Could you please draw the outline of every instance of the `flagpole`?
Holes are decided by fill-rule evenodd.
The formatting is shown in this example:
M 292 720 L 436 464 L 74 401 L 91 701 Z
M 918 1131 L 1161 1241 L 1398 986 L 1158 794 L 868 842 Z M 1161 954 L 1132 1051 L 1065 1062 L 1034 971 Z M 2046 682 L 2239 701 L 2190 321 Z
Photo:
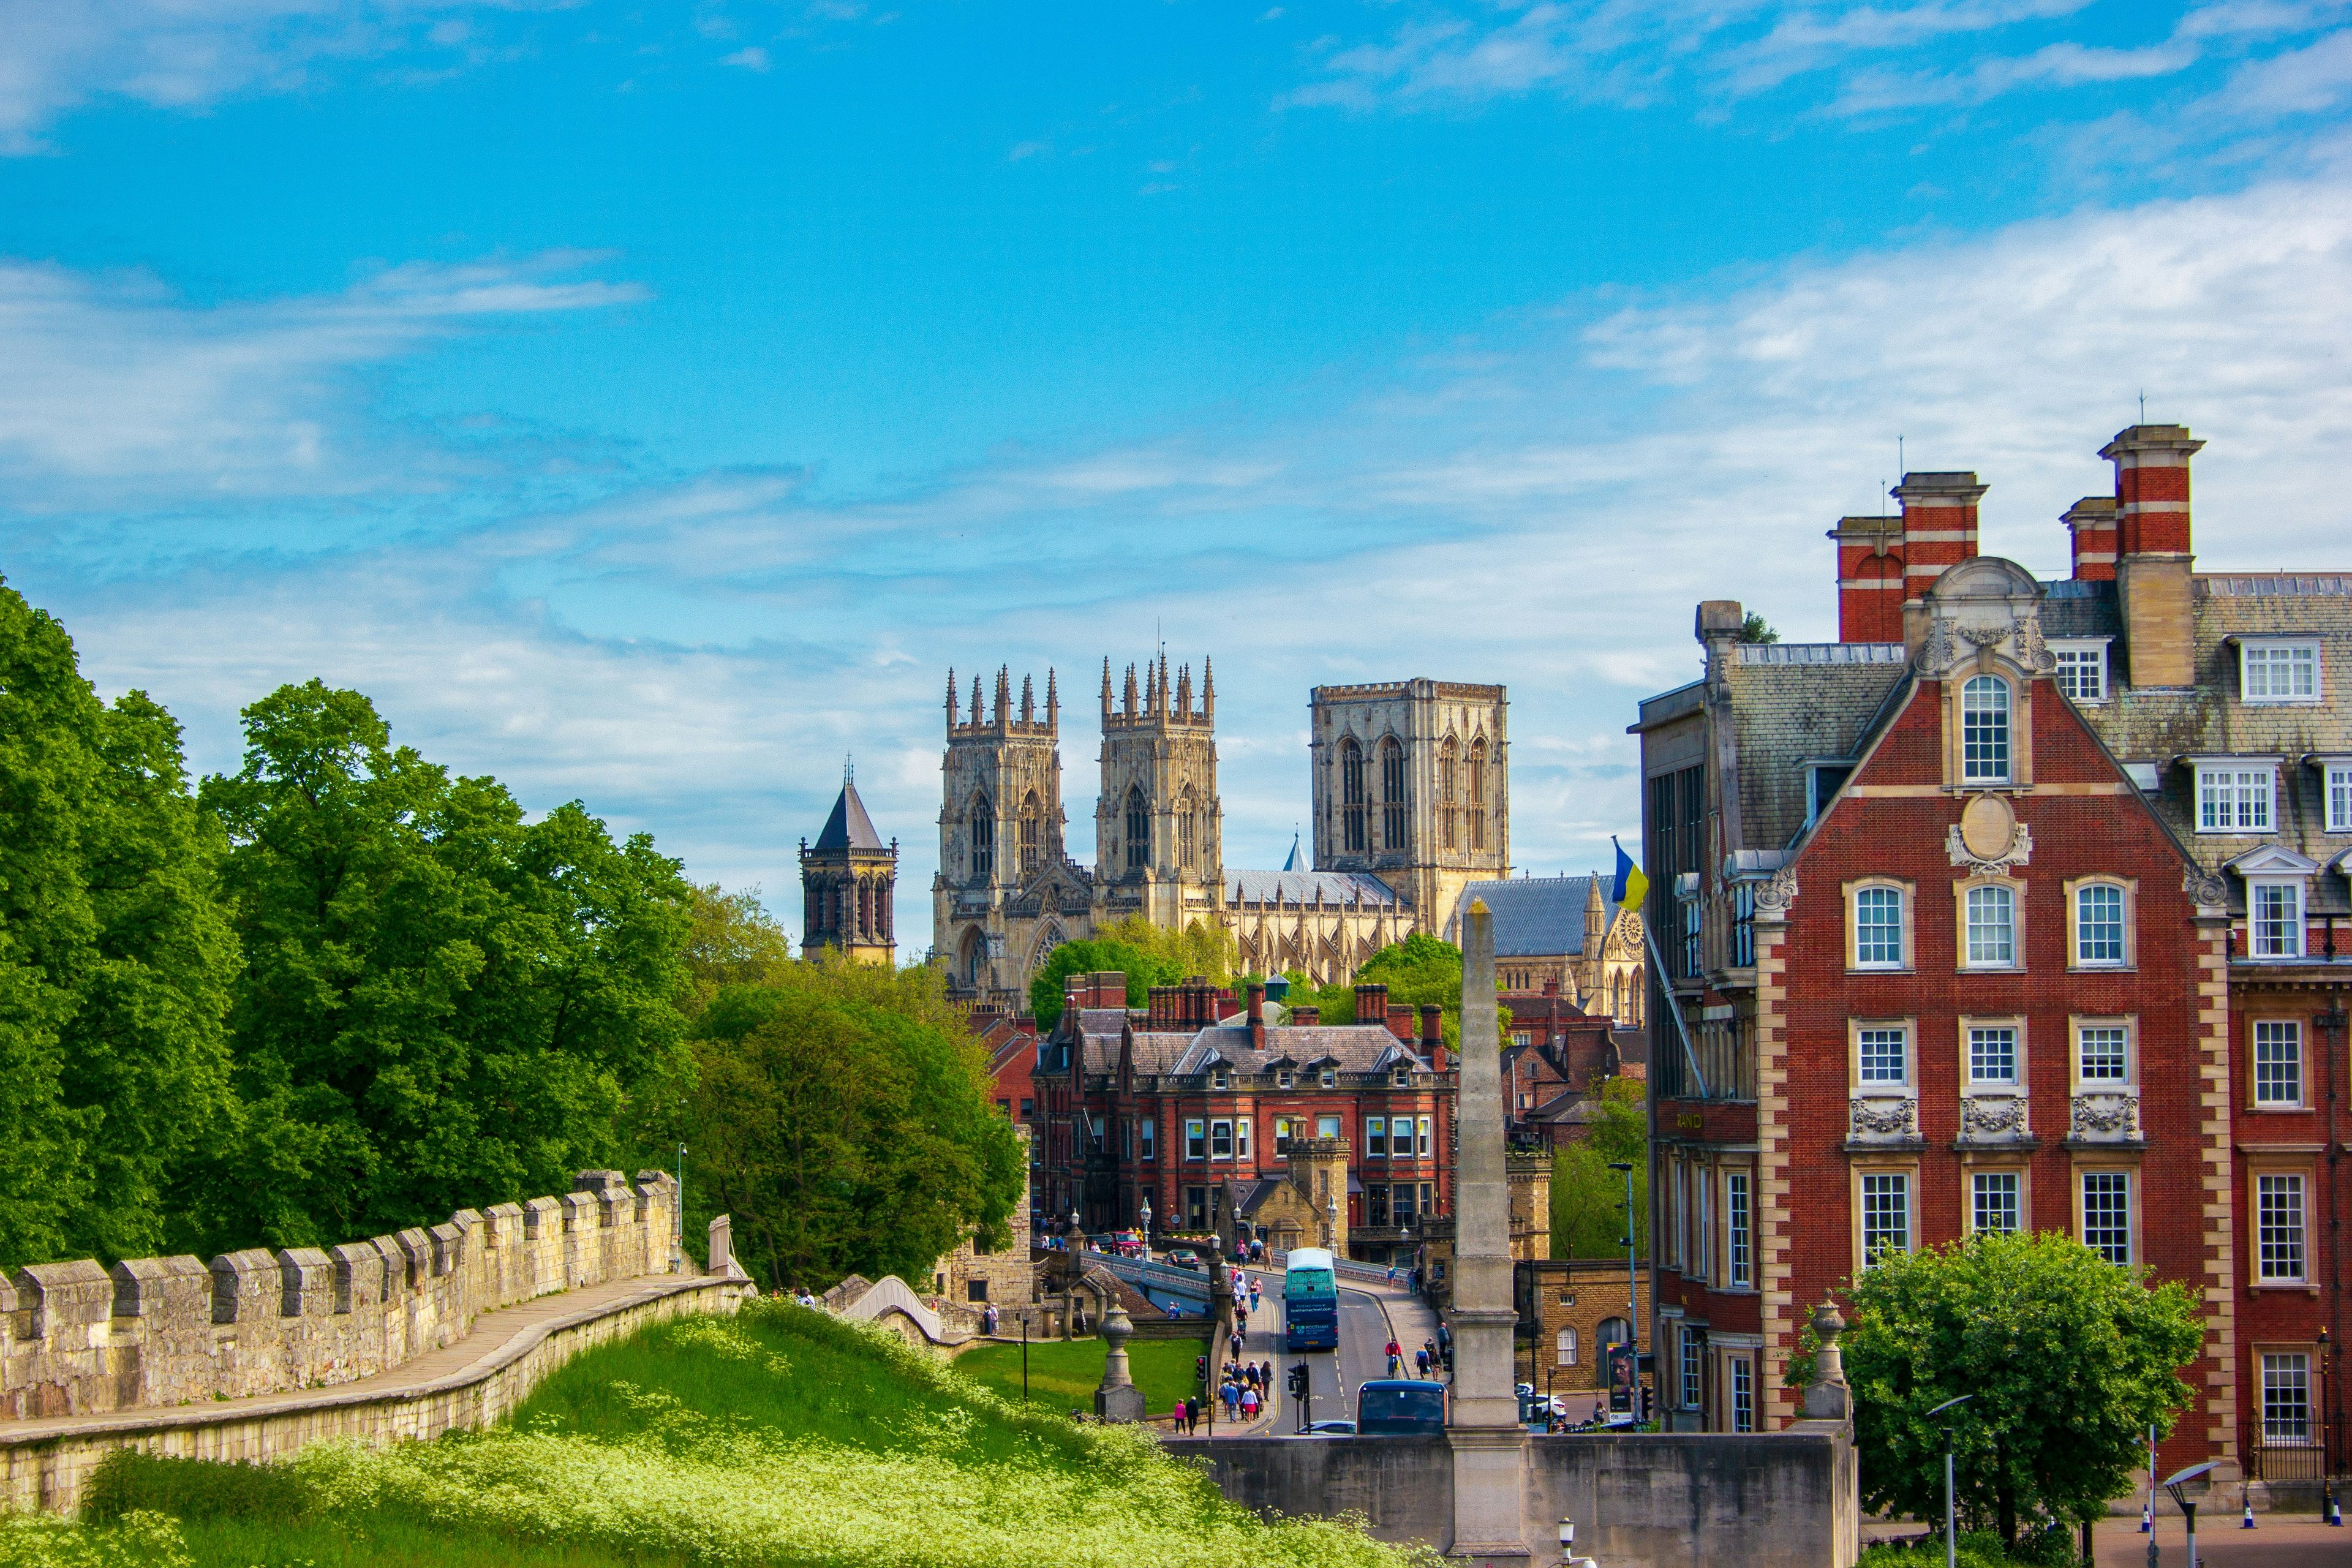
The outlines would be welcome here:
M 1656 940 L 1653 921 L 1643 915 L 1642 921 L 1644 940 L 1654 970 L 1660 981 L 1660 993 L 1664 997 L 1675 1028 L 1691 1077 L 1697 1084 L 1702 1100 L 1711 1097 L 1706 1079 L 1697 1063 L 1694 1045 L 1673 989 L 1672 979 Z M 1611 842 L 1622 861 L 1638 874 L 1638 870 L 1613 835 Z M 1620 908 L 1628 913 L 1634 912 L 1621 903 Z

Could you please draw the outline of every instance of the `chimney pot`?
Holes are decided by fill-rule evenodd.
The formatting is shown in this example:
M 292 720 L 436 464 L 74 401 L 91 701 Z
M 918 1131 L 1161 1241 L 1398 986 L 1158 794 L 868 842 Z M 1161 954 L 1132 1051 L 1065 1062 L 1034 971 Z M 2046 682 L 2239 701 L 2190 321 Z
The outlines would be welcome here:
M 1291 1021 L 1294 1026 L 1307 1027 L 1318 1026 L 1320 1021 L 1319 1005 L 1301 1005 L 1291 1009 Z
M 1383 1024 L 1387 1022 L 1389 1010 L 1387 987 L 1383 983 L 1359 984 L 1353 989 L 1356 1020 L 1360 1024 Z

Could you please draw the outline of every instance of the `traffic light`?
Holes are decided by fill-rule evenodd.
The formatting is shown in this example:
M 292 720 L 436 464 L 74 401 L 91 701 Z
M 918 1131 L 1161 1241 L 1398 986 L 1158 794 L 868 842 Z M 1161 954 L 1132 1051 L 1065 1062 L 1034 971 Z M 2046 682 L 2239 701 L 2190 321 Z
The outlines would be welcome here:
M 1295 1396 L 1305 1396 L 1309 1387 L 1310 1370 L 1307 1363 L 1300 1363 L 1293 1365 L 1288 1371 L 1287 1384 L 1289 1393 Z
M 1640 1418 L 1643 1424 L 1647 1424 L 1653 1417 L 1654 1390 L 1652 1385 L 1645 1384 L 1641 1386 L 1641 1401 Z
M 1196 1357 L 1195 1367 L 1195 1381 L 1205 1387 L 1208 1380 L 1208 1357 L 1204 1354 Z

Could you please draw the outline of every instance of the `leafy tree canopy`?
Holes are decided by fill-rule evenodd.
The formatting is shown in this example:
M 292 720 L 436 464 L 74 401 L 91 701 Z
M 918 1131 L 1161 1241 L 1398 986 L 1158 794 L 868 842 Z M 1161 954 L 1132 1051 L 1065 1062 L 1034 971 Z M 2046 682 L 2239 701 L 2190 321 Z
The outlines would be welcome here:
M 1885 1253 L 1847 1288 L 1852 1325 L 1841 1340 L 1846 1374 L 1856 1397 L 1856 1442 L 1864 1506 L 1925 1519 L 1942 1516 L 1944 1426 L 1955 1433 L 1957 1504 L 1964 1528 L 1991 1528 L 2013 1543 L 2021 1525 L 2040 1520 L 2071 1523 L 2103 1516 L 2107 1500 L 2128 1491 L 2151 1425 L 2168 1432 L 2189 1393 L 2178 1373 L 2197 1356 L 2203 1331 L 2188 1287 L 2116 1267 L 2063 1233 L 1986 1235 L 1914 1254 Z M 1972 1400 L 1932 1421 L 1926 1412 L 1963 1394 Z M 1810 1367 L 1800 1363 L 1790 1373 L 1799 1386 Z
M 1647 1257 L 1649 1236 L 1647 1114 L 1643 1085 L 1637 1079 L 1613 1078 L 1604 1080 L 1592 1100 L 1595 1115 L 1583 1142 L 1562 1145 L 1554 1152 L 1551 1194 L 1552 1256 L 1566 1258 L 1604 1258 L 1622 1253 L 1624 1230 L 1625 1174 L 1608 1168 L 1612 1161 L 1633 1164 L 1635 1239 L 1638 1255 Z
M 1223 984 L 1231 977 L 1238 946 L 1230 933 L 1193 921 L 1181 931 L 1166 931 L 1133 915 L 1105 926 L 1092 938 L 1058 946 L 1032 979 L 1029 994 L 1032 1011 L 1041 1030 L 1052 1029 L 1061 1015 L 1066 979 L 1073 974 L 1118 972 L 1125 974 L 1129 1005 L 1144 1006 L 1150 986 L 1174 984 L 1194 977 Z
M 698 1086 L 692 1101 L 688 1210 L 690 1223 L 722 1209 L 731 1215 L 738 1256 L 768 1283 L 827 1287 L 850 1272 L 928 1282 L 935 1260 L 976 1233 L 995 1247 L 1012 1243 L 1008 1219 L 1020 1189 L 1024 1154 L 1013 1125 L 994 1108 L 986 1056 L 945 996 L 940 973 L 923 965 L 895 972 L 828 955 L 772 970 L 760 984 L 722 988 L 697 1025 Z
M 283 688 L 245 710 L 247 753 L 239 773 L 206 779 L 200 798 L 229 834 L 225 879 L 247 963 L 231 1017 L 245 1125 L 205 1183 L 222 1244 L 318 1245 L 439 1219 L 454 1208 L 567 1189 L 573 1173 L 616 1158 L 624 1109 L 632 1092 L 677 1094 L 690 1066 L 679 1008 L 692 889 L 642 834 L 619 843 L 575 801 L 533 824 L 496 780 L 456 777 L 400 746 L 365 697 L 316 681 Z
M 1316 1005 L 1325 1024 L 1356 1023 L 1353 986 L 1358 984 L 1385 984 L 1391 1009 L 1416 1009 L 1423 1004 L 1437 1004 L 1444 1011 L 1444 1038 L 1449 1049 L 1458 1049 L 1463 963 L 1459 948 L 1423 932 L 1377 951 L 1351 979 L 1329 985 L 1318 985 L 1304 973 L 1290 972 L 1289 1005 Z M 1501 1014 L 1502 1026 L 1507 1033 L 1509 1016 L 1507 1008 Z
M 688 984 L 679 1005 L 690 1016 L 699 1016 L 720 988 L 730 984 L 758 984 L 793 962 L 790 939 L 782 926 L 767 912 L 757 888 L 730 893 L 715 883 L 692 888 L 688 936 L 683 959 Z
M 184 1240 L 171 1222 L 170 1185 L 176 1167 L 220 1112 L 228 1093 L 224 1018 L 237 948 L 215 899 L 222 836 L 197 810 L 186 789 L 178 725 L 141 691 L 106 706 L 80 674 L 71 640 L 56 620 L 0 584 L 0 1263 L 14 1265 L 94 1254 L 106 1259 L 156 1251 Z

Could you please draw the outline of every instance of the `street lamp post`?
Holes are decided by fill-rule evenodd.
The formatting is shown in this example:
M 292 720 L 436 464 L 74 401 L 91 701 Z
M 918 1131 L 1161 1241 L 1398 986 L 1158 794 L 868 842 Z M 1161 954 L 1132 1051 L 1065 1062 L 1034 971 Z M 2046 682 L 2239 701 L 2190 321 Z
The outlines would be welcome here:
M 1336 1196 L 1327 1196 L 1325 1210 L 1326 1223 L 1325 1226 L 1324 1242 L 1327 1249 L 1336 1249 L 1336 1241 L 1338 1216 L 1338 1205 Z
M 1151 1249 L 1150 1239 L 1153 1214 L 1148 1196 L 1141 1203 L 1139 1217 L 1142 1233 L 1143 1257 L 1146 1261 L 1150 1261 Z
M 2332 1486 L 2332 1436 L 2327 1401 L 2330 1390 L 2331 1346 L 2329 1331 L 2324 1325 L 2317 1331 L 2316 1341 L 2319 1352 L 2320 1393 L 2319 1410 L 2321 1440 L 2320 1451 L 2323 1483 L 2323 1518 L 2327 1524 L 2341 1527 L 2341 1514 Z
M 1639 1323 L 1636 1255 L 1636 1227 L 1633 1209 L 1633 1164 L 1623 1162 L 1611 1162 L 1611 1168 L 1624 1173 L 1626 1194 L 1623 1205 L 1625 1215 L 1625 1234 L 1623 1242 L 1627 1254 L 1629 1289 L 1627 1327 L 1634 1356 L 1635 1384 L 1639 1385 Z M 1638 1424 L 1639 1415 L 1637 1397 L 1633 1415 Z
M 2189 1485 L 2205 1478 L 2215 1467 L 2211 1461 L 2183 1469 L 2167 1479 L 2162 1485 L 2183 1512 L 2187 1524 L 2187 1568 L 2198 1568 L 2198 1554 L 2196 1531 L 2196 1510 L 2198 1499 L 2186 1490 Z
M 1952 1424 L 1948 1420 L 1943 1426 L 1946 1504 L 1945 1531 L 1948 1568 L 1956 1568 L 1957 1558 L 1955 1483 L 1955 1442 Z M 1926 1414 L 1931 1419 L 1973 1398 L 1973 1394 L 1965 1394 L 1945 1402 Z

